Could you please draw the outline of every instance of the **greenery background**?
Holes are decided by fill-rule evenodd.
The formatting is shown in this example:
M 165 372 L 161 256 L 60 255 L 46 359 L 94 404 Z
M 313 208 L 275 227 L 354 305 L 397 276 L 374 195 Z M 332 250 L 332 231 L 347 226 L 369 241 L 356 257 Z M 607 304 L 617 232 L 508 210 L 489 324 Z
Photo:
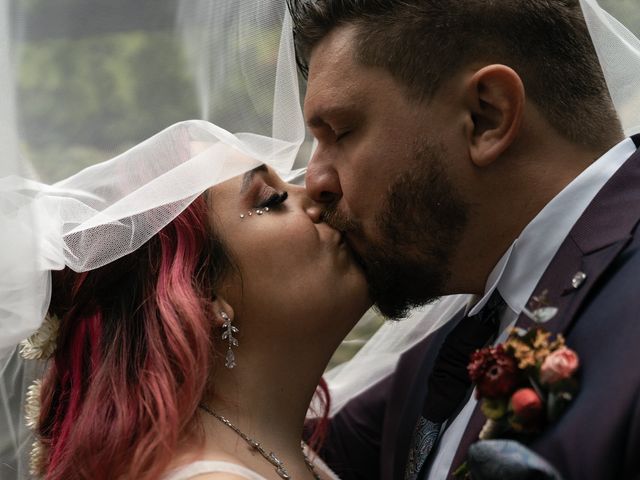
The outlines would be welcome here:
M 123 151 L 175 122 L 200 116 L 201 110 L 192 78 L 186 64 L 175 25 L 176 0 L 27 0 L 17 0 L 12 4 L 13 28 L 12 35 L 16 42 L 18 124 L 23 155 L 33 166 L 32 174 L 49 181 L 61 179 L 85 166 L 107 159 Z M 601 0 L 601 4 L 636 33 L 640 35 L 640 11 L 637 0 Z M 334 358 L 333 363 L 340 362 L 352 355 L 383 321 L 378 317 L 372 317 L 356 328 Z M 30 35 L 26 41 L 21 36 L 25 30 Z M 233 103 L 225 108 L 243 108 Z
M 28 31 L 28 41 L 20 44 L 17 77 L 20 133 L 24 153 L 32 162 L 42 178 L 49 180 L 60 179 L 84 166 L 103 160 L 130 147 L 175 122 L 201 116 L 193 80 L 186 65 L 175 26 L 176 0 L 55 0 L 17 0 L 14 5 L 15 37 L 19 38 L 22 31 Z M 601 0 L 602 4 L 634 31 L 640 34 L 640 10 L 636 0 Z

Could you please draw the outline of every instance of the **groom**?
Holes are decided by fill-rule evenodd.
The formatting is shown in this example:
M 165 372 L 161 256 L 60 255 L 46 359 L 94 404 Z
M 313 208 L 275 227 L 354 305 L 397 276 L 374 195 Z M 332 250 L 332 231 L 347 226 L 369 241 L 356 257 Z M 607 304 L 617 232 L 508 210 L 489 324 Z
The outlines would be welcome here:
M 580 392 L 566 412 L 528 445 L 567 479 L 640 479 L 640 333 L 640 165 L 639 138 L 624 138 L 577 0 L 370 0 L 290 0 L 299 62 L 308 79 L 304 109 L 307 123 L 318 144 L 305 179 L 310 196 L 326 205 L 326 221 L 345 232 L 349 244 L 368 276 L 371 294 L 382 313 L 394 318 L 439 296 L 458 293 L 473 293 L 480 299 L 402 356 L 394 372 L 353 399 L 333 417 L 324 457 L 343 479 L 450 479 L 485 421 L 459 367 L 444 365 L 444 350 L 459 348 L 463 321 L 494 315 L 494 332 L 471 331 L 470 338 L 480 346 L 505 337 L 510 326 L 530 326 L 523 312 L 538 297 L 559 310 L 544 328 L 563 335 L 580 357 Z M 463 384 L 462 394 L 453 386 Z

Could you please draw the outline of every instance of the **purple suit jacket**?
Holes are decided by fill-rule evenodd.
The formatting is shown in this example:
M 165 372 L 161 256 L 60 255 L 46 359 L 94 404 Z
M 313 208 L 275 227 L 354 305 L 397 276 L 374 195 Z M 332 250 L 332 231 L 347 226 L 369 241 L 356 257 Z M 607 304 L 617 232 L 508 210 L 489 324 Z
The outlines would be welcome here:
M 568 346 L 577 352 L 581 361 L 579 394 L 559 421 L 544 431 L 530 447 L 554 465 L 566 480 L 640 479 L 640 228 L 640 153 L 639 149 L 603 187 L 568 235 L 534 291 L 534 296 L 547 289 L 549 303 L 559 308 L 558 315 L 544 326 L 549 330 L 564 333 Z M 454 319 L 403 355 L 394 373 L 349 402 L 332 420 L 326 445 L 321 454 L 342 479 L 402 480 L 413 430 L 427 393 L 427 381 L 440 346 L 449 332 L 462 317 L 461 311 Z M 476 439 L 485 418 L 477 408 L 468 426 L 453 463 L 452 470 L 463 460 L 469 445 Z M 577 272 L 586 273 L 586 280 L 575 289 L 571 282 Z M 527 317 L 520 317 L 518 325 L 530 327 Z M 640 137 L 634 137 L 635 145 L 640 147 Z

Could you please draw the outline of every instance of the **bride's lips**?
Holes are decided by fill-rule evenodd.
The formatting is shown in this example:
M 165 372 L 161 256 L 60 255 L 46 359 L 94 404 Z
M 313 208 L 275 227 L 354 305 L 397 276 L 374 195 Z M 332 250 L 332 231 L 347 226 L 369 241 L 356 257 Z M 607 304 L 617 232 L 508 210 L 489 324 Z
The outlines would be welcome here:
M 329 245 L 332 247 L 341 247 L 344 241 L 342 232 L 326 224 L 320 224 L 318 225 L 320 240 L 324 243 Z

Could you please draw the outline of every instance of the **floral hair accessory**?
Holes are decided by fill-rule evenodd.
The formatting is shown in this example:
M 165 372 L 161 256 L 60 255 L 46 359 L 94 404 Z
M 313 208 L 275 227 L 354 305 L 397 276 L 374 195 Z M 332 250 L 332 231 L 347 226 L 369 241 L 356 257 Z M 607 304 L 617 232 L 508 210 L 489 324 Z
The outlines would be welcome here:
M 468 368 L 469 376 L 477 386 L 476 393 L 481 409 L 487 420 L 479 436 L 480 440 L 503 438 L 516 440 L 526 443 L 561 416 L 578 392 L 578 383 L 576 376 L 579 366 L 578 354 L 565 345 L 562 334 L 554 335 L 538 326 L 528 330 L 515 328 L 504 343 L 493 347 L 487 347 L 473 353 Z M 469 478 L 466 461 L 454 474 L 457 478 Z
M 28 338 L 24 340 L 20 343 L 20 355 L 27 360 L 40 360 L 50 358 L 55 350 L 60 321 L 55 315 L 50 315 L 45 318 L 39 329 Z
M 38 379 L 27 389 L 25 400 L 25 425 L 32 431 L 35 438 L 30 452 L 29 473 L 34 476 L 41 476 L 44 471 L 48 454 L 47 448 L 41 441 L 37 432 L 40 413 L 42 381 Z M 56 348 L 60 321 L 55 315 L 46 316 L 43 323 L 36 332 L 20 343 L 20 355 L 26 360 L 45 360 L 51 358 Z
M 30 454 L 29 471 L 32 476 L 40 476 L 44 471 L 44 467 L 46 463 L 47 453 L 47 449 L 41 441 L 37 433 L 39 414 L 40 416 L 41 397 L 42 381 L 38 379 L 27 389 L 25 404 L 25 425 L 32 431 L 35 438 L 31 450 Z

